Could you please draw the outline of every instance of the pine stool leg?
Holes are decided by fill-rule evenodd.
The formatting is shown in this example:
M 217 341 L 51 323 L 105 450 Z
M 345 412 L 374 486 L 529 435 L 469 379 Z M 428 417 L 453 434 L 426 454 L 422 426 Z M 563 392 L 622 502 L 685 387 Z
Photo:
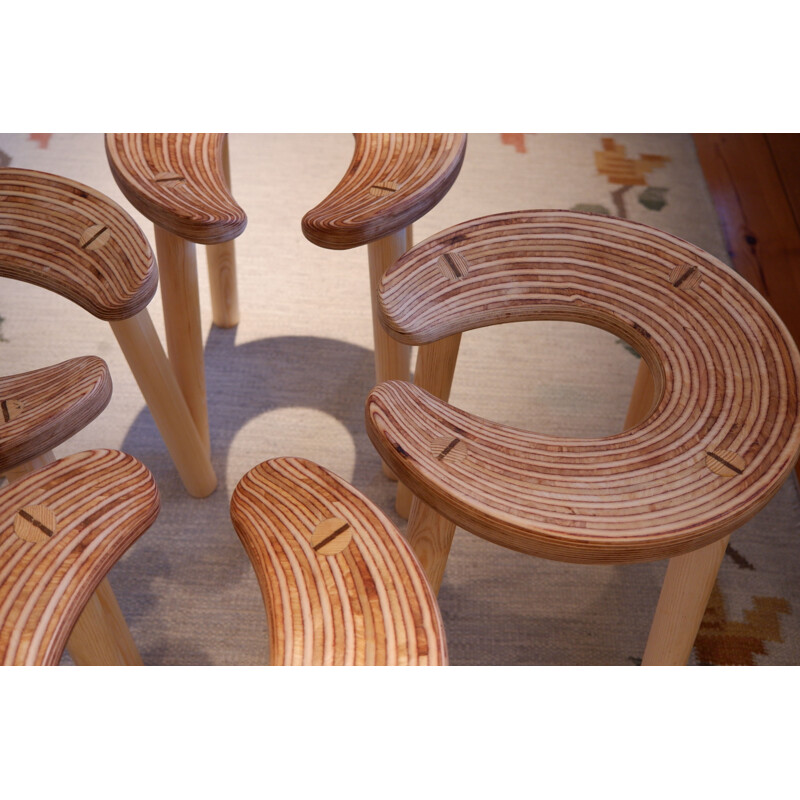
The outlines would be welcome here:
M 207 446 L 201 439 L 146 308 L 137 315 L 126 320 L 112 321 L 111 326 L 187 491 L 194 497 L 205 497 L 213 492 L 217 484 Z
M 78 666 L 143 666 L 142 660 L 109 582 L 106 577 L 99 585 L 87 603 L 73 628 L 67 643 L 67 649 L 74 663 Z
M 71 632 L 66 648 L 75 664 L 79 666 L 143 666 L 142 660 L 109 582 L 106 577 L 99 585 L 86 604 Z M 54 451 L 49 451 L 7 472 L 6 476 L 11 483 L 55 461 Z
M 652 375 L 644 359 L 640 359 L 640 363 L 635 381 L 634 387 L 623 429 L 626 430 L 643 421 L 651 413 L 656 390 Z
M 213 324 L 221 328 L 228 328 L 236 326 L 240 320 L 234 239 L 222 243 L 207 245 L 206 250 L 212 308 L 212 316 Z M 223 148 L 223 171 L 228 190 L 231 190 L 231 179 L 228 137 L 225 136 Z
M 414 384 L 447 402 L 449 398 L 462 334 L 458 333 L 419 348 L 414 378 Z M 408 519 L 411 507 L 412 493 L 404 484 L 398 483 L 396 502 L 396 511 L 403 519 Z
M 183 239 L 155 225 L 155 237 L 165 324 L 167 350 L 171 365 L 203 443 L 210 452 L 210 439 L 206 395 L 201 317 L 196 260 L 196 247 L 194 243 Z
M 643 665 L 683 666 L 687 664 L 723 558 L 730 538 L 726 537 L 696 551 L 670 559 L 643 658 Z
M 455 531 L 456 525 L 415 496 L 412 501 L 406 537 L 411 547 L 424 570 L 435 595 L 438 595 Z
M 379 320 L 378 296 L 381 279 L 384 273 L 405 251 L 407 237 L 406 228 L 368 244 L 368 252 L 376 376 L 376 383 L 388 380 L 409 380 L 410 370 L 411 348 L 393 339 L 383 328 Z M 384 474 L 391 479 L 397 479 L 384 462 L 383 466 Z

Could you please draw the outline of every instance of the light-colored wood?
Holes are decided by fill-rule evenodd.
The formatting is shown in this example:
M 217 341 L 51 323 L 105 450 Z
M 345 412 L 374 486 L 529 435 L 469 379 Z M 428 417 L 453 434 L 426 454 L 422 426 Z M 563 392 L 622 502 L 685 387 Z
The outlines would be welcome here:
M 406 538 L 424 570 L 434 594 L 438 595 L 442 582 L 447 560 L 455 532 L 455 524 L 419 499 L 412 495 Z
M 462 334 L 458 333 L 451 336 L 420 347 L 417 357 L 414 376 L 414 384 L 446 402 L 449 398 Z M 412 493 L 401 481 L 398 485 L 396 500 L 396 511 L 402 517 L 408 520 L 411 508 Z
M 264 462 L 247 473 L 236 487 L 231 502 L 231 519 L 257 574 L 268 616 L 272 665 L 443 664 L 447 661 L 446 641 L 437 602 L 411 549 L 380 509 L 337 476 L 305 459 L 282 458 Z
M 0 378 L 0 475 L 60 445 L 98 416 L 107 405 L 111 396 L 112 386 L 107 366 L 102 359 L 92 356 L 73 359 L 51 366 L 25 373 Z
M 792 471 L 800 446 L 800 354 L 780 318 L 751 286 L 721 262 L 681 239 L 634 222 L 575 212 L 525 211 L 486 217 L 456 226 L 416 246 L 397 261 L 381 281 L 380 306 L 384 325 L 399 341 L 422 346 L 469 329 L 506 322 L 545 319 L 584 323 L 609 331 L 635 347 L 643 359 L 625 431 L 614 436 L 581 440 L 542 435 L 501 425 L 461 411 L 415 385 L 393 380 L 376 386 L 367 399 L 367 431 L 382 458 L 423 503 L 460 527 L 510 549 L 552 559 L 599 565 L 672 558 L 648 648 L 647 663 L 686 661 L 729 534 L 764 507 Z M 444 567 L 444 557 L 432 558 L 419 549 L 433 582 Z M 436 550 L 435 537 L 418 537 L 429 550 Z
M 631 398 L 623 429 L 626 430 L 642 422 L 653 410 L 655 398 L 655 385 L 649 369 L 643 359 L 640 361 Z
M 407 228 L 423 216 L 443 198 L 455 182 L 464 159 L 467 138 L 466 134 L 422 133 L 355 133 L 355 150 L 350 164 L 343 177 L 329 195 L 303 217 L 302 230 L 308 240 L 319 246 L 331 249 L 348 249 L 366 244 Z
M 670 560 L 651 627 L 642 662 L 643 666 L 681 666 L 687 663 L 730 538 L 727 536 L 705 547 Z
M 142 232 L 130 216 L 117 204 L 92 188 L 68 179 L 47 173 L 8 167 L 0 169 L 0 194 L 3 198 L 3 224 L 0 228 L 0 276 L 34 284 L 61 295 L 103 320 L 124 319 L 134 315 L 147 306 L 156 291 L 158 276 L 152 251 Z
M 191 483 L 190 493 L 203 497 L 212 491 L 216 481 L 207 451 L 194 466 L 186 463 L 186 458 L 193 458 L 194 443 L 177 441 L 182 431 L 193 437 L 198 436 L 186 402 L 181 409 L 168 391 L 166 397 L 159 397 L 159 392 L 175 379 L 164 374 L 164 366 L 169 367 L 145 310 L 157 289 L 158 273 L 153 253 L 145 237 L 130 215 L 108 198 L 87 186 L 53 174 L 3 167 L 0 171 L 0 193 L 3 197 L 3 224 L 0 228 L 0 276 L 20 280 L 37 285 L 66 297 L 99 318 L 109 322 L 117 335 L 121 330 L 126 346 L 123 351 L 137 360 L 137 366 L 130 365 L 136 377 L 150 383 L 153 375 L 162 375 L 153 386 L 141 387 L 147 403 L 158 403 L 160 410 L 151 409 L 171 454 L 183 459 L 178 469 L 183 479 Z M 152 365 L 147 363 L 148 354 L 157 360 Z
M 201 439 L 149 315 L 146 310 L 129 319 L 113 322 L 111 326 L 187 491 L 194 497 L 205 497 L 215 490 L 217 481 L 210 459 L 207 446 Z
M 195 244 L 179 237 L 155 225 L 155 242 L 161 278 L 161 290 L 168 357 L 178 383 L 204 446 L 210 453 L 210 437 L 206 395 L 202 327 L 200 308 Z
M 386 333 L 380 322 L 378 311 L 378 293 L 381 279 L 385 272 L 405 251 L 406 232 L 402 230 L 385 238 L 373 242 L 368 245 L 368 259 L 369 263 L 371 298 L 373 314 L 373 327 L 376 375 L 376 383 L 388 380 L 408 380 L 410 375 L 411 348 L 400 343 Z
M 159 497 L 153 476 L 139 461 L 118 451 L 96 450 L 74 454 L 53 463 L 0 490 L 0 664 L 57 665 L 68 638 L 89 599 L 113 565 L 133 542 L 150 527 L 159 512 Z M 108 601 L 108 588 L 103 588 L 98 602 Z M 86 642 L 79 632 L 76 642 L 79 652 Z M 126 659 L 132 655 L 125 644 Z
M 233 239 L 226 242 L 207 245 L 206 250 L 212 308 L 212 320 L 214 325 L 221 328 L 228 328 L 236 326 L 240 319 L 238 296 L 238 284 L 236 274 L 235 244 Z M 228 135 L 224 139 L 222 154 L 222 164 L 225 183 L 230 193 L 232 187 Z
M 231 195 L 225 172 L 224 149 L 228 134 L 220 133 L 108 133 L 105 137 L 106 153 L 113 177 L 123 194 L 136 209 L 156 225 L 183 239 L 205 245 L 228 241 L 240 235 L 246 227 L 247 217 Z
M 87 602 L 72 629 L 66 647 L 76 666 L 143 666 L 142 659 L 108 580 L 104 578 Z

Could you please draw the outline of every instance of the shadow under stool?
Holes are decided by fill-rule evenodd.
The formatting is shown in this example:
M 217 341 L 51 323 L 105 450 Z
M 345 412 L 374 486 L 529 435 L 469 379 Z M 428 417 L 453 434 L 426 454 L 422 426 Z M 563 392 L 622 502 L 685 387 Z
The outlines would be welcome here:
M 416 557 L 389 519 L 370 501 L 343 480 L 313 462 L 297 458 L 279 458 L 261 463 L 242 477 L 231 499 L 231 519 L 258 578 L 268 617 L 271 665 L 442 665 L 448 663 L 445 635 L 436 599 Z
M 159 511 L 158 490 L 147 468 L 131 456 L 112 450 L 91 450 L 68 456 L 28 474 L 0 491 L 0 663 L 7 665 L 57 665 L 66 645 L 76 665 L 141 665 L 141 660 L 105 576 L 131 544 L 151 526 Z
M 20 280 L 50 290 L 72 301 L 96 317 L 108 322 L 121 348 L 187 491 L 195 497 L 206 497 L 218 485 L 207 448 L 200 437 L 146 308 L 157 290 L 158 274 L 153 254 L 145 236 L 127 212 L 100 192 L 67 178 L 32 170 L 1 168 L 0 173 L 0 209 L 5 223 L 0 228 L 0 277 Z
M 219 327 L 232 327 L 239 323 L 239 312 L 234 242 L 247 225 L 246 214 L 232 197 L 227 133 L 108 133 L 105 138 L 105 148 L 112 175 L 123 194 L 135 208 L 154 224 L 156 250 L 161 280 L 167 351 L 178 381 L 204 444 L 210 446 L 197 268 L 196 243 L 206 245 L 211 295 L 213 323 Z
M 621 564 L 670 559 L 644 653 L 643 664 L 686 665 L 731 533 L 765 506 L 790 474 L 800 449 L 800 355 L 784 324 L 761 296 L 729 267 L 692 244 L 645 225 L 604 216 L 564 211 L 520 211 L 484 217 L 457 225 L 420 244 L 395 263 L 380 283 L 380 306 L 386 331 L 403 343 L 420 346 L 414 384 L 392 380 L 375 387 L 366 401 L 367 434 L 384 460 L 414 495 L 406 535 L 438 592 L 456 525 L 503 547 L 539 557 L 583 564 Z M 453 407 L 447 399 L 462 332 L 494 324 L 529 320 L 562 320 L 595 326 L 624 340 L 639 352 L 652 378 L 650 403 L 635 396 L 630 407 L 633 426 L 616 435 L 589 439 L 557 438 L 499 424 Z

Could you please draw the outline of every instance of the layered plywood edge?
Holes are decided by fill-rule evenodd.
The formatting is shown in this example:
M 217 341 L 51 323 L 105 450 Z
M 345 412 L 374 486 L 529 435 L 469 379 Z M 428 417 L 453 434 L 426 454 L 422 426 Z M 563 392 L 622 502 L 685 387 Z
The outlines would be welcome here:
M 282 665 L 434 665 L 447 663 L 446 637 L 436 601 L 416 557 L 390 521 L 374 504 L 335 475 L 306 459 L 278 458 L 261 464 L 247 473 L 235 488 L 231 504 L 231 519 L 258 577 L 268 614 L 271 664 Z
M 382 320 L 393 336 L 408 344 L 424 345 L 481 326 L 521 320 L 564 320 L 597 326 L 631 343 L 642 355 L 655 379 L 655 403 L 639 424 L 615 436 L 593 439 L 556 438 L 498 425 L 452 407 L 412 385 L 393 381 L 374 388 L 367 401 L 367 428 L 371 440 L 392 470 L 422 499 L 465 528 L 509 548 L 564 561 L 618 563 L 668 558 L 712 543 L 738 527 L 770 501 L 793 467 L 800 445 L 798 403 L 800 356 L 782 321 L 753 288 L 728 267 L 688 242 L 644 225 L 579 212 L 523 211 L 490 216 L 452 227 L 409 251 L 384 275 L 380 295 Z

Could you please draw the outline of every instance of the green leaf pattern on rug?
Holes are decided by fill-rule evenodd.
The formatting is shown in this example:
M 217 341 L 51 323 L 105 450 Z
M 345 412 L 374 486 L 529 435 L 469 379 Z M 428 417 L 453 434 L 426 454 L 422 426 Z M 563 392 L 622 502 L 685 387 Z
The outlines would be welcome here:
M 10 165 L 11 161 L 11 156 L 4 152 L 5 151 L 0 150 L 0 168 L 6 167 Z
M 639 195 L 638 200 L 644 207 L 654 211 L 659 211 L 667 204 L 666 195 L 668 189 L 663 187 L 648 187 Z
M 0 318 L 0 343 L 9 341 L 3 336 L 3 332 L 2 328 L 4 320 L 4 319 L 1 315 Z
M 598 204 L 580 203 L 573 206 L 571 210 L 582 212 L 600 214 L 610 216 L 612 216 L 612 213 L 606 206 Z

